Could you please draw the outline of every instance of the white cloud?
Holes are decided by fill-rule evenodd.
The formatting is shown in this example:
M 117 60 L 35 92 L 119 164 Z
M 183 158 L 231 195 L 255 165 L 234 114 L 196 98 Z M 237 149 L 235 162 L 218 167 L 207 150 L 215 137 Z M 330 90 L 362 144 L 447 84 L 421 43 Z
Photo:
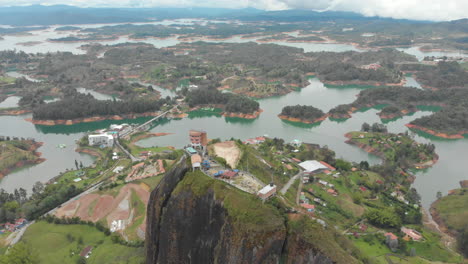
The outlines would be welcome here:
M 112 1 L 104 0 L 49 0 L 45 1 L 37 0 L 16 0 L 13 5 L 11 0 L 0 0 L 0 6 L 39 4 L 47 5 L 64 4 L 85 7 L 190 7 L 242 8 L 250 7 L 267 10 L 302 9 L 328 10 L 345 11 L 351 11 L 363 14 L 367 16 L 376 16 L 411 19 L 426 20 L 454 20 L 468 17 L 468 0 L 233 0 L 124 0 L 116 0 Z

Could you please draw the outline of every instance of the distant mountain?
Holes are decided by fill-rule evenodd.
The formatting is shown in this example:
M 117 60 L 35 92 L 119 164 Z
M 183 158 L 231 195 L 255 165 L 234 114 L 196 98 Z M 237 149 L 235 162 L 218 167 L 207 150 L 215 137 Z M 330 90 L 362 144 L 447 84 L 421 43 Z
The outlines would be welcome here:
M 206 8 L 84 8 L 62 5 L 49 6 L 33 5 L 32 6 L 12 7 L 0 7 L 0 24 L 19 26 L 42 25 L 65 24 L 83 24 L 106 23 L 141 22 L 145 22 L 155 20 L 185 18 L 231 18 L 237 16 L 251 16 L 265 12 L 260 10 L 250 8 L 244 9 Z
M 378 21 L 405 23 L 423 23 L 428 22 L 375 17 L 366 17 L 360 14 L 349 12 L 330 11 L 322 12 L 307 10 L 264 11 L 252 8 L 238 9 L 214 8 L 82 8 L 64 5 L 45 6 L 39 5 L 31 5 L 33 6 L 10 7 L 0 7 L 0 24 L 19 26 L 65 24 L 119 23 L 130 22 L 143 22 L 166 19 L 189 18 L 230 19 L 235 19 L 249 21 L 282 21 L 286 22 L 305 21 Z

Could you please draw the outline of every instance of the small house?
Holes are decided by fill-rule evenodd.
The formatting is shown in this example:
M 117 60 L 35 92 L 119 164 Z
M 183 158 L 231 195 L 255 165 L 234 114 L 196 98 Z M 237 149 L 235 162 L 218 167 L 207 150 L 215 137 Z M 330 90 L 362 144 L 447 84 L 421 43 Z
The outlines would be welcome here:
M 191 156 L 191 162 L 193 170 L 198 169 L 202 168 L 201 167 L 202 157 L 198 154 L 196 154 Z
M 301 206 L 307 210 L 309 212 L 314 212 L 315 210 L 315 205 L 313 205 L 306 203 L 302 203 Z
M 221 178 L 230 179 L 231 179 L 237 176 L 238 175 L 238 171 L 235 171 L 227 170 L 223 172 L 221 176 L 223 177 Z
M 405 238 L 409 240 L 408 238 L 409 238 L 414 241 L 419 241 L 423 238 L 422 237 L 421 233 L 417 232 L 416 230 L 404 227 L 401 227 L 401 231 L 405 234 Z
M 328 189 L 327 192 L 329 194 L 334 195 L 332 196 L 336 196 L 339 194 L 333 189 Z
M 275 194 L 276 192 L 276 184 L 275 186 L 272 182 L 261 189 L 257 194 L 262 200 L 265 200 L 269 198 Z
M 80 256 L 85 258 L 89 258 L 89 256 L 90 256 L 92 252 L 92 248 L 94 247 L 90 246 L 87 246 L 86 248 L 81 251 Z

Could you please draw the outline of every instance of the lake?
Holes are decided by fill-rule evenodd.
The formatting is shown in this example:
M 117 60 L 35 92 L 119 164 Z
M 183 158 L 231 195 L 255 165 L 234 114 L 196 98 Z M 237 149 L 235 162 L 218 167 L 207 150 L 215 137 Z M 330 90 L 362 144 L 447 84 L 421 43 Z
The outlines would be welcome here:
M 287 142 L 295 139 L 327 146 L 336 151 L 338 157 L 357 162 L 367 160 L 372 164 L 380 163 L 379 159 L 357 148 L 344 143 L 344 133 L 354 130 L 359 130 L 364 122 L 370 123 L 381 122 L 375 109 L 355 113 L 351 119 L 340 121 L 326 120 L 319 124 L 309 125 L 284 121 L 277 117 L 283 106 L 299 104 L 312 105 L 326 111 L 338 105 L 353 102 L 362 87 L 346 86 L 337 88 L 324 86 L 318 79 L 314 78 L 307 87 L 284 96 L 280 96 L 259 100 L 260 106 L 264 111 L 259 118 L 252 120 L 222 117 L 209 112 L 199 111 L 190 113 L 189 117 L 181 120 L 160 120 L 151 132 L 167 132 L 175 134 L 167 136 L 142 140 L 139 144 L 143 146 L 170 146 L 181 147 L 188 142 L 187 132 L 191 129 L 202 129 L 207 131 L 210 138 L 230 139 L 231 137 L 245 139 L 261 135 L 284 138 Z M 23 120 L 31 115 L 24 116 L 0 116 L 0 135 L 8 136 L 31 137 L 46 143 L 39 150 L 47 160 L 41 164 L 17 171 L 9 175 L 2 180 L 0 187 L 8 191 L 21 187 L 29 190 L 36 181 L 45 182 L 65 170 L 74 168 L 76 160 L 86 166 L 92 164 L 93 158 L 88 155 L 75 153 L 75 141 L 87 132 L 108 127 L 112 123 L 144 123 L 149 118 L 142 118 L 134 120 L 108 121 L 78 124 L 70 126 L 39 126 Z M 440 156 L 440 160 L 433 168 L 416 172 L 417 177 L 414 185 L 422 197 L 423 205 L 427 208 L 434 199 L 438 191 L 446 193 L 451 189 L 457 188 L 460 180 L 466 179 L 465 175 L 468 170 L 468 140 L 443 140 L 422 133 L 414 135 L 417 142 L 433 142 L 436 146 L 436 151 Z M 74 53 L 83 53 L 79 46 L 86 43 L 47 43 L 29 47 L 15 45 L 19 42 L 32 41 L 44 41 L 48 38 L 68 36 L 68 33 L 58 33 L 51 29 L 33 32 L 33 36 L 5 36 L 5 40 L 0 41 L 0 50 L 16 48 L 27 52 L 70 51 Z M 357 50 L 354 46 L 345 44 L 297 43 L 277 42 L 279 44 L 303 48 L 307 51 L 336 51 Z M 404 132 L 408 130 L 404 125 L 417 118 L 432 113 L 425 110 L 387 123 L 390 132 Z M 152 39 L 143 41 L 159 47 L 175 45 L 180 42 L 175 38 L 163 40 Z M 421 87 L 412 77 L 407 76 L 407 86 Z M 172 91 L 153 86 L 162 92 L 162 96 L 173 95 Z M 18 98 L 10 97 L 3 104 L 13 105 Z M 128 41 L 124 36 L 118 40 L 105 43 L 112 44 Z M 419 54 L 417 50 L 409 48 L 405 52 Z M 233 37 L 232 41 L 252 41 Z M 58 144 L 67 144 L 66 148 L 57 148 Z

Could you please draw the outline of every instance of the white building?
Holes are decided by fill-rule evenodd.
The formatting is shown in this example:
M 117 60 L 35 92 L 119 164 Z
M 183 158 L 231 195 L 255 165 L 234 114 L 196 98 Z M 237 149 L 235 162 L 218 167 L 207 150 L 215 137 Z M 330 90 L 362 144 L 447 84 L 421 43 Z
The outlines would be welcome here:
M 105 134 L 89 135 L 88 137 L 89 145 L 91 146 L 95 146 L 112 147 L 114 143 L 114 137 L 111 135 L 107 134 L 103 133 Z
M 276 193 L 276 185 L 275 185 L 272 183 L 267 185 L 260 190 L 257 195 L 263 200 L 265 200 L 267 199 Z
M 310 173 L 319 173 L 323 171 L 328 169 L 329 168 L 318 161 L 314 160 L 308 160 L 298 164 L 299 166 L 305 170 L 305 172 Z

